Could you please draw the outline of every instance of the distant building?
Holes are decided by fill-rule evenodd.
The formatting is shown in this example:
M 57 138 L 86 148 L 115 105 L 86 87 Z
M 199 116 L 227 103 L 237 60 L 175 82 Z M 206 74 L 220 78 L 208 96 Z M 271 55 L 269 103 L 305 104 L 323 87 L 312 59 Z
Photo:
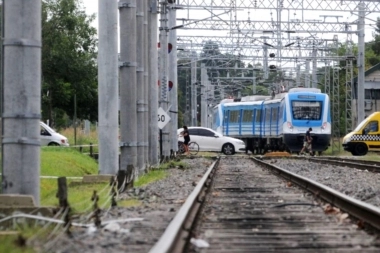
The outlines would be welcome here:
M 365 117 L 376 111 L 380 111 L 380 63 L 365 71 L 365 82 L 364 80 L 365 98 L 364 112 Z M 358 77 L 353 78 L 353 90 L 352 99 L 353 127 L 356 127 L 359 122 L 357 122 L 357 91 Z

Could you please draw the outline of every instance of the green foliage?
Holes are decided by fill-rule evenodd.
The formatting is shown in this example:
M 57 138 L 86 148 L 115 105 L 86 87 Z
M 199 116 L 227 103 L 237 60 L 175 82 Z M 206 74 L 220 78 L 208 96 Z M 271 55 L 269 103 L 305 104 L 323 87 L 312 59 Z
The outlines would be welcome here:
M 42 114 L 44 119 L 48 119 L 57 126 L 64 123 L 60 120 L 65 113 L 72 119 L 74 115 L 74 98 L 76 95 L 77 107 L 77 114 L 78 118 L 93 120 L 97 120 L 97 102 L 98 98 L 97 91 L 96 41 L 96 29 L 90 25 L 95 16 L 87 16 L 80 6 L 80 0 L 44 0 L 42 12 L 42 39 L 43 43 L 42 54 Z
M 371 47 L 371 48 L 378 57 L 380 54 L 380 18 L 377 18 L 377 20 L 375 29 L 376 35 L 375 33 L 375 38 L 374 42 Z

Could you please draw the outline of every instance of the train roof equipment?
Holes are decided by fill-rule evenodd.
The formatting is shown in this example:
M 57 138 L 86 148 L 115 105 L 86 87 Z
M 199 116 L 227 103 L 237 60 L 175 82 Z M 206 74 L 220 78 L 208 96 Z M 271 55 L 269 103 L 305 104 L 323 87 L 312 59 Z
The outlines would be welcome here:
M 304 92 L 320 93 L 321 93 L 321 90 L 317 88 L 310 88 L 300 87 L 296 87 L 298 88 L 293 88 L 289 89 L 288 93 Z

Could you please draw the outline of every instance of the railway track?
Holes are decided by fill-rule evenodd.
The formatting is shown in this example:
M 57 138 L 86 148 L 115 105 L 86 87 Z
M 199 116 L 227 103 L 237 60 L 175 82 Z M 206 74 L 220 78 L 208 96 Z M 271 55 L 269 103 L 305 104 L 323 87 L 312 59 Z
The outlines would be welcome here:
M 347 158 L 333 157 L 311 157 L 310 160 L 321 163 L 326 163 L 335 165 L 340 166 L 344 166 L 352 168 L 354 168 L 362 170 L 366 170 L 374 172 L 380 172 L 380 162 L 374 161 L 363 160 Z
M 380 252 L 380 242 L 376 236 L 370 235 L 350 222 L 346 213 L 349 213 L 359 221 L 359 225 L 365 223 L 380 230 L 380 209 L 348 197 L 323 185 L 285 171 L 269 162 L 239 158 L 221 158 L 218 166 L 215 162 L 209 169 L 208 173 L 197 186 L 197 193 L 192 194 L 167 229 L 157 244 L 149 252 L 304 252 L 308 251 L 319 252 Z M 315 195 L 341 209 L 323 207 L 321 201 L 315 199 Z M 196 242 L 208 243 L 208 248 L 200 248 L 189 242 L 190 236 Z M 334 211 L 335 215 L 325 215 L 329 211 Z M 211 183 L 211 175 L 214 175 Z
M 327 164 L 345 167 L 353 168 L 361 170 L 366 170 L 377 173 L 380 172 L 380 162 L 376 161 L 362 160 L 357 159 L 347 158 L 328 156 L 315 157 L 303 156 L 289 156 L 285 157 L 277 156 L 271 156 L 265 157 L 260 156 L 259 160 L 270 160 L 275 158 L 279 158 L 279 159 L 283 158 L 290 159 L 304 160 L 306 159 L 310 161 L 317 162 L 323 164 Z

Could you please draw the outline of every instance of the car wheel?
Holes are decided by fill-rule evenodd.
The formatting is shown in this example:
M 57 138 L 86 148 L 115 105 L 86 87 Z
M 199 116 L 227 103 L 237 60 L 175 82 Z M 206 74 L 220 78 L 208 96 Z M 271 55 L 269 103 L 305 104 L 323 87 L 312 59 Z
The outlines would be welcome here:
M 363 156 L 367 154 L 368 150 L 367 145 L 363 143 L 358 143 L 357 145 L 356 143 L 355 149 L 355 153 L 359 156 Z
M 232 144 L 228 143 L 224 144 L 222 148 L 222 152 L 226 155 L 233 155 L 235 153 L 234 146 Z
M 54 142 L 52 142 L 47 145 L 49 146 L 59 146 L 59 144 Z

